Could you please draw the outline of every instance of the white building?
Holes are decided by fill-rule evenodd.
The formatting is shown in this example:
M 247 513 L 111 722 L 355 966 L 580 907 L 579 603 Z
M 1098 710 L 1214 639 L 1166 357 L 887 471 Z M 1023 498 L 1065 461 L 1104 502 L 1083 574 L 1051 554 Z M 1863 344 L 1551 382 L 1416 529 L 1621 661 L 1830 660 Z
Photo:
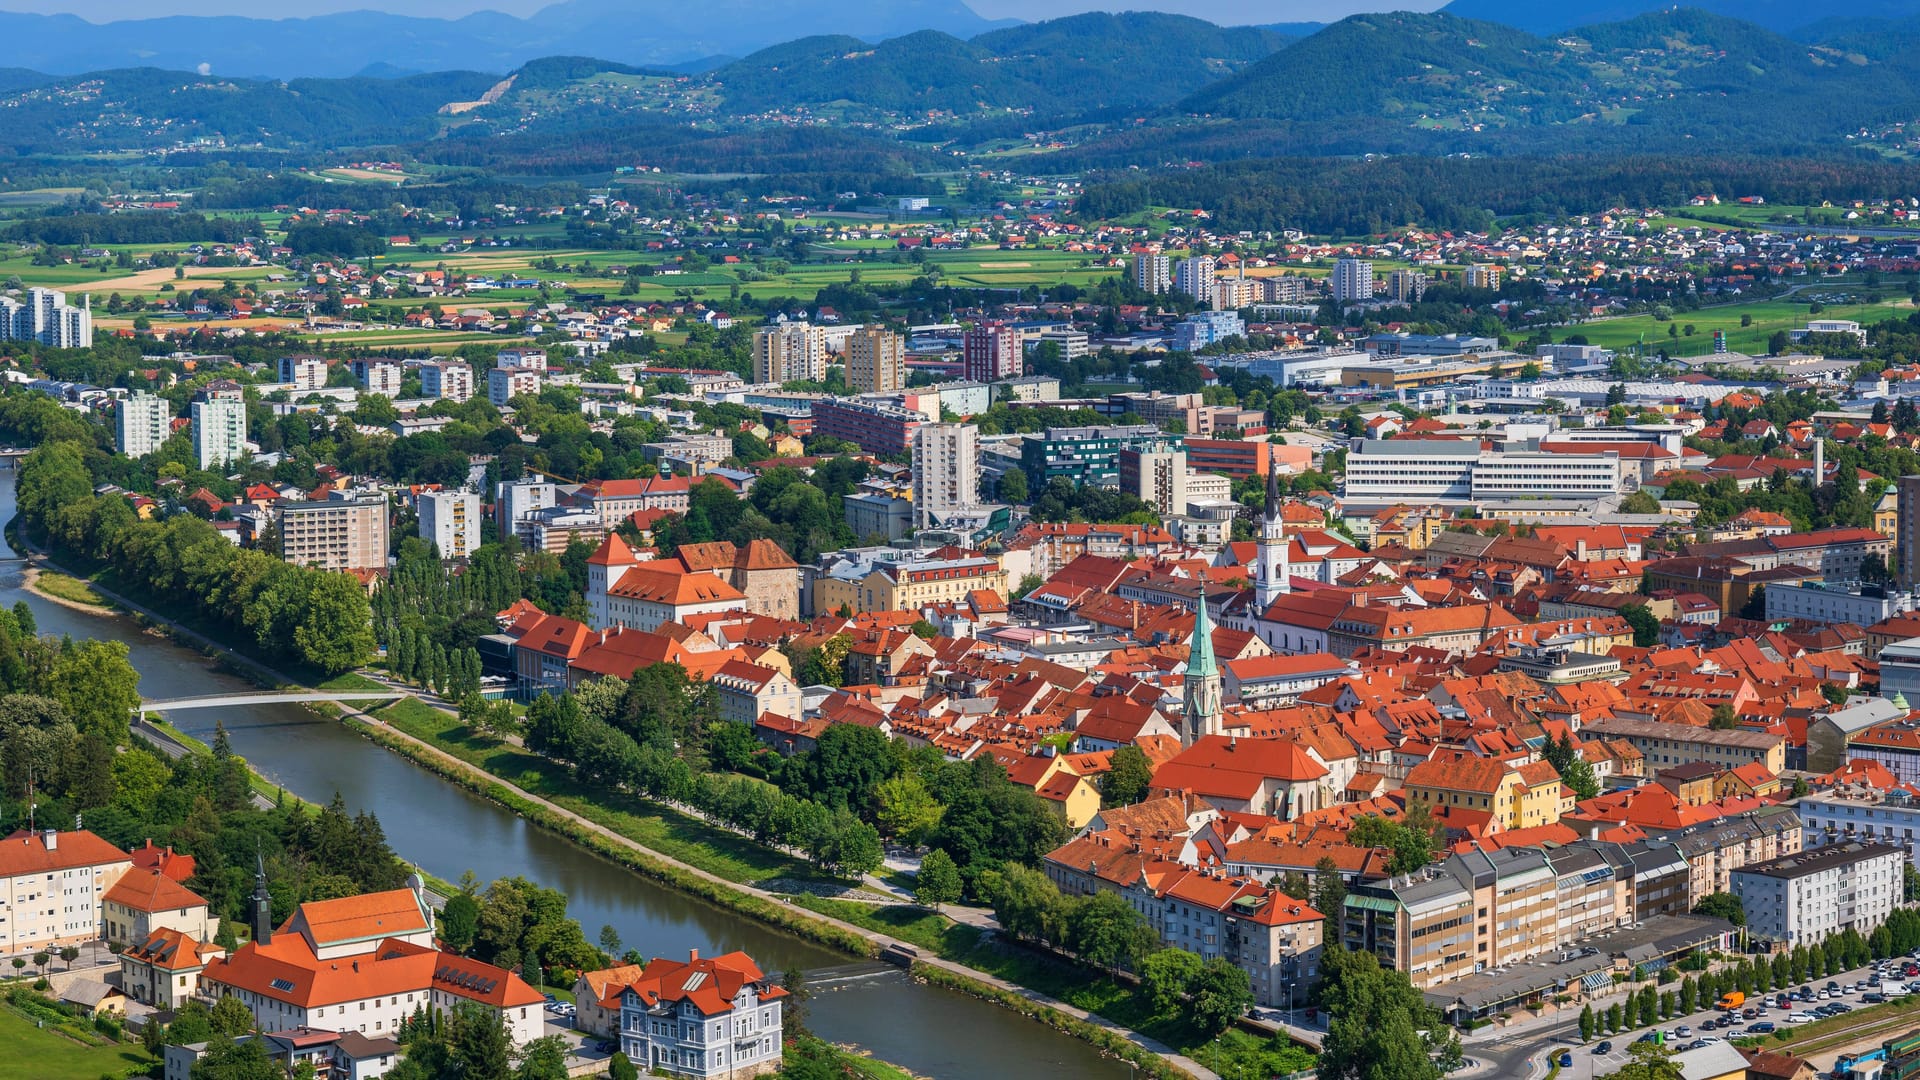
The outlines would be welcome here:
M 430 398 L 464 402 L 473 397 L 474 385 L 472 367 L 458 361 L 424 365 L 420 370 L 423 394 Z
M 1190 352 L 1221 341 L 1246 335 L 1245 323 L 1236 312 L 1228 311 L 1210 311 L 1191 314 L 1175 326 L 1171 346 L 1174 350 Z
M 1183 450 L 1155 450 L 1121 449 L 1118 459 L 1119 487 L 1122 492 L 1136 496 L 1151 506 L 1162 516 L 1179 516 L 1187 514 L 1187 456 Z
M 544 373 L 549 364 L 548 357 L 543 349 L 501 349 L 496 356 L 496 367 L 526 370 Z
M 1916 599 L 1912 593 L 1903 593 L 1890 586 L 1864 585 L 1857 583 L 1812 581 L 1808 582 L 1770 582 L 1764 591 L 1767 620 L 1800 619 L 1823 623 L 1851 623 L 1863 627 L 1872 626 L 1894 615 L 1914 611 Z
M 826 375 L 827 337 L 825 328 L 801 321 L 765 327 L 755 332 L 753 343 L 754 376 L 756 382 L 780 384 L 793 381 L 823 381 Z
M 977 427 L 971 424 L 930 423 L 916 429 L 912 461 L 913 503 L 917 527 L 923 529 L 936 527 L 950 511 L 967 509 L 978 505 L 979 452 Z
M 227 380 L 217 380 L 206 387 L 200 398 L 192 404 L 192 426 L 197 460 L 200 469 L 219 469 L 246 455 L 247 418 L 243 393 L 237 383 Z
M 1387 294 L 1390 299 L 1399 304 L 1412 304 L 1420 302 L 1423 297 L 1427 284 L 1426 275 L 1421 271 L 1409 269 L 1396 269 L 1389 273 L 1387 281 Z
M 1205 304 L 1211 304 L 1214 298 L 1216 270 L 1215 260 L 1207 256 L 1195 256 L 1179 261 L 1173 268 L 1173 289 L 1196 299 Z
M 65 293 L 58 290 L 36 287 L 27 290 L 24 301 L 0 296 L 0 339 L 30 341 L 54 348 L 90 348 L 93 344 L 93 330 L 90 309 L 90 295 L 79 308 L 68 304 Z
M 297 391 L 320 389 L 326 386 L 328 379 L 327 363 L 323 358 L 311 355 L 293 355 L 280 358 L 278 362 L 279 381 L 290 385 Z
M 496 484 L 495 493 L 496 523 L 501 537 L 516 535 L 519 523 L 541 510 L 555 506 L 557 501 L 557 485 L 543 478 L 538 476 L 511 482 L 502 481 Z
M 468 491 L 444 491 L 421 494 L 417 504 L 420 537 L 437 546 L 442 559 L 464 559 L 473 553 L 481 544 L 480 518 L 481 514 L 479 494 Z
M 1168 256 L 1161 254 L 1136 254 L 1133 258 L 1132 271 L 1133 283 L 1142 291 L 1156 295 L 1168 292 L 1172 287 L 1171 261 Z
M 119 402 L 116 420 L 116 445 L 119 452 L 130 458 L 140 458 L 157 450 L 171 436 L 172 407 L 170 401 L 137 390 L 129 397 Z
M 0 955 L 14 955 L 94 941 L 103 936 L 103 904 L 105 895 L 132 867 L 132 857 L 88 831 L 21 833 L 0 842 Z
M 1902 898 L 1907 847 L 1856 841 L 1835 843 L 1734 869 L 1729 878 L 1730 892 L 1742 901 L 1749 933 L 1754 939 L 1788 946 L 1816 942 L 1851 927 L 1864 937 L 1880 926 Z
M 1347 500 L 1395 502 L 1452 499 L 1572 498 L 1595 499 L 1620 493 L 1621 469 L 1618 453 L 1582 455 L 1521 451 L 1484 451 L 1475 441 L 1399 440 L 1361 440 L 1348 455 L 1344 493 Z
M 1884 792 L 1858 785 L 1848 785 L 1833 790 L 1811 794 L 1800 799 L 1794 806 L 1803 823 L 1803 843 L 1808 850 L 1832 844 L 1859 840 L 1907 847 L 1909 860 L 1920 868 L 1920 804 L 1901 787 Z
M 1085 331 L 1071 330 L 1050 330 L 1042 333 L 1037 343 L 1053 343 L 1058 347 L 1060 359 L 1070 361 L 1087 356 L 1090 351 L 1089 335 Z
M 1341 304 L 1373 300 L 1375 281 L 1373 264 L 1368 260 L 1349 258 L 1337 259 L 1332 275 L 1332 286 L 1333 298 Z
M 497 367 L 488 371 L 488 400 L 496 407 L 506 406 L 513 397 L 538 395 L 541 383 L 541 375 L 539 371 L 522 368 Z
M 365 392 L 387 397 L 391 399 L 400 396 L 403 377 L 401 365 L 389 362 L 373 362 L 361 366 L 362 386 Z
M 782 1008 L 786 990 L 772 983 L 743 951 L 704 960 L 695 951 L 686 962 L 657 958 L 648 963 L 640 979 L 616 991 L 621 1015 L 620 1040 L 623 1053 L 644 1071 L 661 1070 L 678 1076 L 740 1078 L 777 1072 L 781 1061 Z

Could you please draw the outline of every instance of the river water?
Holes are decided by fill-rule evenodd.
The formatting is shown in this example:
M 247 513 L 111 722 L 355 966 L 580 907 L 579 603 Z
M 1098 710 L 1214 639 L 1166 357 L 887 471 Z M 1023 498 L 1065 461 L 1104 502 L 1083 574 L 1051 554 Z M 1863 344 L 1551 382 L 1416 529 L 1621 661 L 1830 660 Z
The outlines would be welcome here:
M 629 949 L 660 956 L 745 950 L 767 971 L 806 968 L 814 995 L 809 1008 L 809 1026 L 830 1041 L 853 1044 L 924 1076 L 968 1080 L 1051 1076 L 1119 1079 L 1131 1070 L 1079 1041 L 967 996 L 920 984 L 878 963 L 857 962 L 679 893 L 610 863 L 296 705 L 255 705 L 181 712 L 169 719 L 185 732 L 209 741 L 216 722 L 224 723 L 234 749 L 271 781 L 312 802 L 325 803 L 338 791 L 350 810 L 377 814 L 396 853 L 434 875 L 453 881 L 470 869 L 483 881 L 516 874 L 563 892 L 590 940 L 611 924 Z M 0 563 L 0 605 L 27 599 L 41 632 L 126 642 L 146 698 L 183 697 L 253 689 L 245 680 L 214 670 L 207 660 L 117 615 L 85 613 L 51 603 L 24 589 L 19 563 Z M 13 470 L 0 470 L 0 523 L 15 514 Z

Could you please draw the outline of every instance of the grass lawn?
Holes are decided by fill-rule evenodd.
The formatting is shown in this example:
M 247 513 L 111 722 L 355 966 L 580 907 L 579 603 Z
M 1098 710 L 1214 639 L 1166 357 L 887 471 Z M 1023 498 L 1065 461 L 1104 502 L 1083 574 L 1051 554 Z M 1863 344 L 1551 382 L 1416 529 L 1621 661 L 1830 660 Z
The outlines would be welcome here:
M 452 755 L 657 852 L 735 881 L 748 883 L 774 878 L 821 879 L 822 875 L 809 864 L 656 804 L 576 782 L 567 768 L 512 745 L 470 731 L 459 720 L 412 698 L 370 711 L 372 715 Z
M 32 1021 L 9 1008 L 0 1008 L 0 1080 L 97 1080 L 103 1075 L 121 1075 L 133 1068 L 151 1064 L 151 1059 L 138 1044 L 107 1045 L 85 1045 L 52 1029 L 37 1028 Z
M 1712 352 L 1714 330 L 1724 330 L 1729 350 L 1765 355 L 1769 338 L 1776 332 L 1801 327 L 1811 318 L 1854 320 L 1865 325 L 1911 314 L 1915 307 L 1903 296 L 1872 303 L 1827 305 L 1817 316 L 1809 315 L 1807 299 L 1763 300 L 1676 313 L 1670 322 L 1661 323 L 1648 314 L 1598 320 L 1567 328 L 1567 334 L 1584 335 L 1591 344 L 1621 350 L 1642 341 L 1649 352 L 1664 348 L 1673 356 L 1703 355 Z M 1834 284 L 1833 291 L 1864 293 L 1859 285 Z M 1681 327 L 1681 337 L 1670 337 L 1668 326 Z M 1696 327 L 1693 336 L 1683 334 L 1687 324 Z M 1751 318 L 1751 326 L 1740 326 L 1743 315 Z
M 34 588 L 51 596 L 74 603 L 103 608 L 110 608 L 111 604 L 96 593 L 88 582 L 62 573 L 42 570 L 35 575 Z

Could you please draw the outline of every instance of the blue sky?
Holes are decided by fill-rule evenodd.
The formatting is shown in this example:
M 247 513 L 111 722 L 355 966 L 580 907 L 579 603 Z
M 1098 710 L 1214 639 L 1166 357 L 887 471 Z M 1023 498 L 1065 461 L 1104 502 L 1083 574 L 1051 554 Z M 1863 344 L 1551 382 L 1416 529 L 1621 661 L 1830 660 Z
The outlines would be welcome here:
M 969 0 L 971 7 L 985 17 L 1035 20 L 1091 10 L 1126 10 L 1149 9 L 1189 14 L 1216 22 L 1242 24 L 1302 21 L 1331 21 L 1359 11 L 1438 7 L 1443 0 L 1378 0 L 1262 0 L 1242 7 L 1190 0 L 1144 0 L 1110 6 L 1084 0 Z M 287 12 L 284 8 L 263 10 L 257 0 L 0 0 L 0 9 L 44 13 L 72 13 L 96 22 L 161 15 L 264 15 Z M 298 7 L 302 15 L 374 8 L 392 13 L 454 18 L 478 10 L 493 10 L 518 15 L 531 14 L 552 0 L 317 0 L 309 0 Z

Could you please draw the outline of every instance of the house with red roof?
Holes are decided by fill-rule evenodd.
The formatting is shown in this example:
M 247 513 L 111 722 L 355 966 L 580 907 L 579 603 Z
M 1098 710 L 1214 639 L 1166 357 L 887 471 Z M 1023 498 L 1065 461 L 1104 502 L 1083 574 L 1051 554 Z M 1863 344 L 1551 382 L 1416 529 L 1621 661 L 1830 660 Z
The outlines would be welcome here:
M 776 1073 L 782 1061 L 782 1008 L 788 992 L 768 978 L 746 953 L 737 951 L 705 959 L 694 949 L 686 961 L 653 958 L 638 978 L 610 990 L 600 1003 L 605 1009 L 619 1008 L 621 1052 L 645 1071 L 659 1070 L 676 1076 L 741 1078 Z

